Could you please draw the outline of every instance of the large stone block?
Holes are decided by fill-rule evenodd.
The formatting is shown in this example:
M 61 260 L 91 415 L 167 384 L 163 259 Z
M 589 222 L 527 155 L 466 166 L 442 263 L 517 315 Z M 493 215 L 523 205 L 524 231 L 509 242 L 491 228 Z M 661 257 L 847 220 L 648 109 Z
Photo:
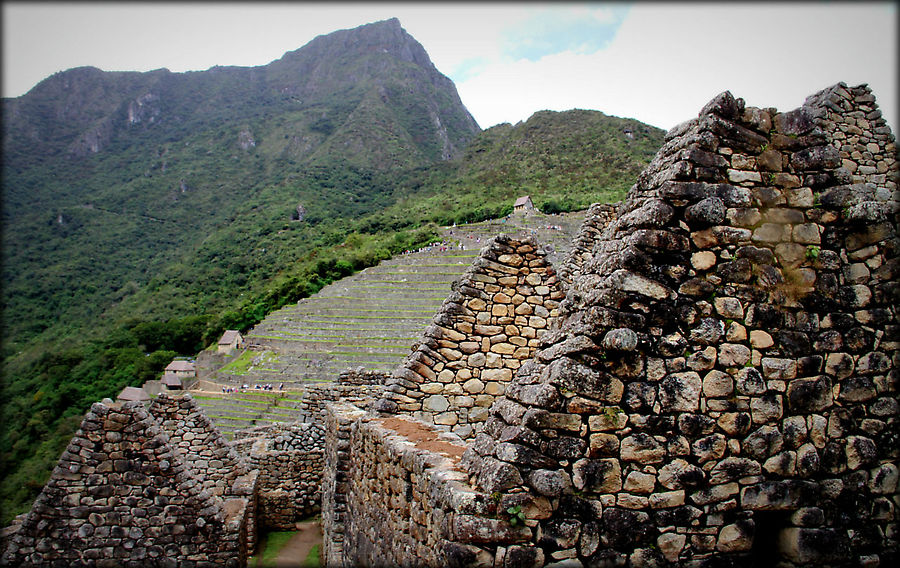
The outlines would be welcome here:
M 494 519 L 468 515 L 456 515 L 453 519 L 452 531 L 453 539 L 459 542 L 473 544 L 497 544 L 527 542 L 532 538 L 532 531 L 527 526 L 519 525 L 513 526 L 507 519 Z
M 664 446 L 652 436 L 643 432 L 639 432 L 623 438 L 620 448 L 620 453 L 622 460 L 644 463 L 658 463 L 662 461 L 666 454 L 666 450 Z
M 689 370 L 689 372 L 675 373 L 666 376 L 659 384 L 659 403 L 666 412 L 694 412 L 698 409 L 702 385 L 702 381 L 698 373 Z
M 754 485 L 746 487 L 741 491 L 740 502 L 743 508 L 753 510 L 792 510 L 800 507 L 815 505 L 818 498 L 817 484 L 809 481 L 787 480 L 783 481 L 767 481 Z
M 567 357 L 552 361 L 547 370 L 550 383 L 601 401 L 615 404 L 621 400 L 625 385 L 619 379 L 599 371 L 595 371 L 590 368 Z
M 789 383 L 786 394 L 790 412 L 796 414 L 804 414 L 818 412 L 830 407 L 833 403 L 832 380 L 826 375 L 813 378 L 794 379 Z

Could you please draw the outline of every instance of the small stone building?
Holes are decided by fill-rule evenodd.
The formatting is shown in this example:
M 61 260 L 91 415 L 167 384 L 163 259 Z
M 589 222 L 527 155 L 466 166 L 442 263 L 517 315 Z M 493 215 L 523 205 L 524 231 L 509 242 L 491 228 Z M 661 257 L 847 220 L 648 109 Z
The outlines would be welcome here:
M 186 360 L 176 359 L 168 364 L 165 369 L 165 373 L 171 373 L 183 379 L 192 379 L 196 377 L 196 368 L 194 363 Z
M 161 384 L 168 390 L 182 390 L 184 385 L 182 380 L 179 376 L 174 373 L 170 372 L 165 372 L 161 380 Z
M 229 354 L 236 349 L 239 349 L 243 347 L 243 338 L 238 330 L 226 330 L 218 341 L 218 353 Z
M 126 402 L 138 402 L 146 404 L 149 404 L 151 397 L 145 390 L 139 387 L 126 386 L 117 397 L 117 402 L 123 403 Z
M 197 467 L 205 460 L 189 457 L 154 416 L 139 402 L 109 404 L 95 403 L 85 417 L 30 511 L 11 536 L 0 561 L 4 567 L 106 565 L 136 566 L 199 565 L 236 567 L 246 565 L 248 519 L 254 479 L 245 477 L 220 494 L 216 493 L 213 472 L 199 473 Z M 212 468 L 216 458 L 204 462 Z
M 530 196 L 522 196 L 516 199 L 514 203 L 514 212 L 519 213 L 532 212 L 535 208 Z

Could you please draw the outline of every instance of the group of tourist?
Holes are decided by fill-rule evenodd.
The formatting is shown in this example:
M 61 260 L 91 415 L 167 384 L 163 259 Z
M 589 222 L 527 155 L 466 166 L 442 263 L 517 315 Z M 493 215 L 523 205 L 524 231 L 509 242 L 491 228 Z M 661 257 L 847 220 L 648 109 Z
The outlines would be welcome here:
M 450 251 L 452 247 L 457 246 L 452 243 L 444 241 L 440 242 L 435 242 L 415 250 L 406 249 L 403 253 L 405 255 L 411 254 L 415 252 L 429 252 L 435 250 L 442 252 Z M 463 249 L 463 246 L 460 242 L 458 245 L 459 249 Z M 452 231 L 450 233 L 452 236 Z M 480 243 L 480 238 L 478 240 Z
M 245 383 L 238 388 L 234 387 L 222 386 L 222 392 L 225 393 L 243 392 L 250 389 L 249 385 Z M 255 384 L 252 390 L 261 390 L 272 391 L 276 390 L 273 385 L 269 384 Z M 282 391 L 284 390 L 284 383 L 280 383 L 280 384 L 277 390 Z

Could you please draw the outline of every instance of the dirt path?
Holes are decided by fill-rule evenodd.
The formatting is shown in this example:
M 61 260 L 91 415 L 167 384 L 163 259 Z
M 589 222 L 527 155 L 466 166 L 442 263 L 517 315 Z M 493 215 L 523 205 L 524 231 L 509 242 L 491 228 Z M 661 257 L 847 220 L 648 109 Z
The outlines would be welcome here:
M 275 564 L 276 568 L 301 568 L 305 567 L 304 562 L 312 549 L 316 544 L 320 545 L 320 555 L 321 553 L 322 535 L 321 526 L 319 521 L 306 521 L 298 524 L 298 533 L 293 536 L 280 551 L 276 559 Z

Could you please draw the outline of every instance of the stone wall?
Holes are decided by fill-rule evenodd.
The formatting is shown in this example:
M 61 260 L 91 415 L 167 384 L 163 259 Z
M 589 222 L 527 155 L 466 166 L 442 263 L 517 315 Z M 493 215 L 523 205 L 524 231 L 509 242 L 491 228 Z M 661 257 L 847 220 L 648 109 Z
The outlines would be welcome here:
M 615 219 L 617 209 L 620 204 L 594 203 L 588 210 L 581 226 L 572 243 L 572 247 L 559 269 L 559 278 L 565 286 L 571 285 L 574 278 L 580 273 L 582 269 L 593 257 L 593 251 L 594 245 L 605 228 Z
M 809 98 L 807 105 L 789 113 L 747 107 L 726 92 L 710 102 L 696 119 L 674 128 L 660 152 L 635 185 L 560 308 L 560 316 L 534 359 L 522 367 L 466 456 L 466 463 L 484 491 L 521 495 L 524 500 L 551 497 L 552 514 L 531 522 L 539 536 L 532 542 L 549 560 L 585 564 L 701 566 L 711 562 L 745 565 L 890 565 L 897 564 L 898 334 L 896 149 L 867 89 L 838 85 Z
M 383 385 L 391 377 L 390 373 L 374 370 L 368 370 L 361 368 L 356 369 L 348 369 L 340 374 L 337 383 L 341 385 L 350 385 L 354 386 L 371 385 Z
M 258 490 L 260 525 L 273 530 L 294 530 L 297 521 L 319 512 L 321 501 L 321 481 L 324 464 L 324 432 L 322 424 L 292 423 L 276 425 L 263 436 L 254 439 L 248 455 L 251 467 L 259 471 Z
M 286 424 L 279 423 L 235 432 L 235 439 L 229 446 L 246 459 L 250 468 L 258 471 L 257 493 L 258 499 L 258 522 L 260 526 L 274 530 L 294 530 L 297 521 L 320 512 L 324 463 L 324 417 L 326 404 L 341 401 L 364 405 L 370 403 L 374 397 L 381 394 L 386 374 L 377 372 L 348 371 L 340 376 L 344 384 L 322 383 L 307 385 L 302 401 L 295 403 L 295 408 L 303 411 L 298 421 Z
M 256 545 L 257 505 L 256 489 L 258 474 L 255 467 L 250 467 L 228 443 L 209 418 L 205 416 L 190 394 L 174 395 L 160 393 L 149 406 L 149 413 L 155 417 L 169 437 L 169 443 L 184 456 L 190 469 L 201 484 L 202 489 L 225 499 L 242 498 L 247 499 L 246 522 L 247 549 L 253 551 Z
M 385 385 L 379 381 L 384 380 L 384 374 L 372 378 L 372 383 L 361 379 L 357 384 L 349 380 L 346 384 L 334 383 L 317 383 L 304 385 L 304 392 L 302 400 L 292 404 L 292 408 L 302 411 L 297 421 L 322 424 L 324 420 L 325 405 L 342 399 L 354 404 L 365 404 L 381 396 Z
M 454 291 L 443 304 L 417 348 L 387 382 L 384 397 L 377 406 L 384 411 L 409 413 L 424 421 L 447 427 L 464 438 L 471 437 L 487 416 L 487 409 L 502 392 L 522 362 L 531 357 L 549 319 L 556 315 L 558 302 L 563 298 L 553 267 L 544 259 L 545 255 L 531 239 L 520 241 L 501 235 L 490 241 L 481 251 L 480 256 L 454 286 Z
M 523 361 L 461 461 L 429 462 L 434 454 L 416 450 L 417 440 L 434 438 L 350 407 L 333 407 L 328 418 L 323 520 L 329 561 L 335 565 L 401 564 L 467 566 L 713 566 L 893 565 L 898 563 L 898 364 L 898 207 L 896 147 L 868 89 L 840 84 L 811 96 L 803 107 L 789 112 L 752 108 L 725 92 L 706 105 L 698 117 L 671 130 L 664 145 L 576 270 L 566 297 L 533 358 Z M 413 358 L 397 378 L 388 388 L 392 394 L 375 407 L 436 422 L 444 407 L 425 414 L 428 387 L 461 383 L 452 366 L 443 384 L 438 334 L 420 359 Z M 476 331 L 442 326 L 458 334 L 447 339 L 462 347 Z M 465 296 L 451 296 L 449 315 L 466 312 Z
M 171 442 L 165 430 L 139 402 L 124 405 L 96 403 L 87 414 L 29 513 L 12 537 L 2 557 L 3 566 L 92 565 L 157 566 L 242 566 L 246 564 L 246 516 L 248 503 L 246 498 L 223 498 L 203 489 L 187 458 Z
M 464 440 L 453 434 L 434 430 L 432 425 L 407 417 L 377 418 L 349 404 L 336 404 L 329 407 L 325 477 L 323 484 L 323 517 L 325 562 L 330 567 L 371 566 L 520 566 L 517 546 L 511 546 L 510 561 L 494 563 L 495 551 L 479 546 L 487 541 L 492 546 L 527 541 L 534 535 L 528 527 L 511 525 L 505 518 L 496 518 L 501 501 L 470 489 L 467 475 L 459 468 L 459 459 L 465 449 Z

